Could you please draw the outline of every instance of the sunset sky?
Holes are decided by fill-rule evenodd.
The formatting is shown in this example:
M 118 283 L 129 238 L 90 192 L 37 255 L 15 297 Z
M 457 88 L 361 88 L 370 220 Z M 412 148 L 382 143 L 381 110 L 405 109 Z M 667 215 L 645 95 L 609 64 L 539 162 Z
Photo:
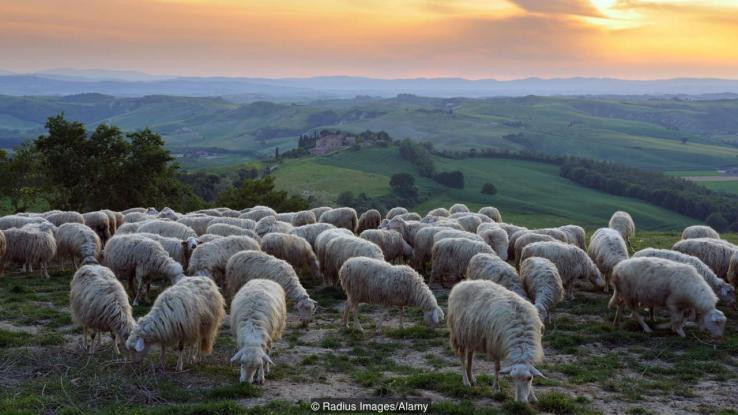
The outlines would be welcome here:
M 157 74 L 212 76 L 300 77 L 322 75 L 356 75 L 389 78 L 453 76 L 457 77 L 510 79 L 528 77 L 606 76 L 635 79 L 650 79 L 686 76 L 738 78 L 738 0 L 257 0 L 0 0 L 0 69 L 22 72 L 64 67 L 134 70 Z

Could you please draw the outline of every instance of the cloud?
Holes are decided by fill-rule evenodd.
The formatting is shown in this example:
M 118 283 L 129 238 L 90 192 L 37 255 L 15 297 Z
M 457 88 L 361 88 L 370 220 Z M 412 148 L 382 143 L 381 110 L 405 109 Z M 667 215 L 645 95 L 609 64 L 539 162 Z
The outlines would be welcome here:
M 600 11 L 588 0 L 509 0 L 526 11 L 531 13 L 542 14 L 553 14 L 576 15 L 596 17 L 602 15 Z

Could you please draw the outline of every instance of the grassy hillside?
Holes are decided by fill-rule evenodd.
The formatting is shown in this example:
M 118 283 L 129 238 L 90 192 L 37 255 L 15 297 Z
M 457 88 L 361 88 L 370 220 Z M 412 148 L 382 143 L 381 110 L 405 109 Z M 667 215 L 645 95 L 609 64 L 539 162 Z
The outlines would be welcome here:
M 461 169 L 465 176 L 466 189 L 450 189 L 418 175 L 415 166 L 400 158 L 397 150 L 392 148 L 372 148 L 360 151 L 348 151 L 327 156 L 285 162 L 275 172 L 277 187 L 296 193 L 304 191 L 323 192 L 333 198 L 342 191 L 349 190 L 355 193 L 365 192 L 370 196 L 378 196 L 389 192 L 389 179 L 392 174 L 404 172 L 414 174 L 419 191 L 428 199 L 414 209 L 423 212 L 441 206 L 449 206 L 456 202 L 463 202 L 474 209 L 487 205 L 494 205 L 501 209 L 506 220 L 530 226 L 548 226 L 558 224 L 577 223 L 592 229 L 606 224 L 613 211 L 621 209 L 630 212 L 641 229 L 658 230 L 676 230 L 697 221 L 637 200 L 615 196 L 582 187 L 558 176 L 558 166 L 535 162 L 513 160 L 483 159 L 452 160 L 439 158 L 435 159 L 437 171 Z M 481 194 L 480 189 L 485 182 L 492 182 L 499 192 L 493 196 Z

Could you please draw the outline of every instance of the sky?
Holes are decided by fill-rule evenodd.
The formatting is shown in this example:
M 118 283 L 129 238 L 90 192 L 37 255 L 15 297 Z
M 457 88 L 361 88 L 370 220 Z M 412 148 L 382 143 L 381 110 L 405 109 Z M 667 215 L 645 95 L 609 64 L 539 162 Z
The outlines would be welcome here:
M 545 78 L 585 76 L 637 79 L 660 79 L 676 77 L 713 77 L 738 79 L 738 0 L 8 0 L 0 0 L 0 69 L 29 73 L 52 68 L 87 68 L 140 71 L 155 74 L 199 76 L 305 77 L 327 75 L 347 75 L 386 78 L 446 77 L 513 79 L 537 76 Z

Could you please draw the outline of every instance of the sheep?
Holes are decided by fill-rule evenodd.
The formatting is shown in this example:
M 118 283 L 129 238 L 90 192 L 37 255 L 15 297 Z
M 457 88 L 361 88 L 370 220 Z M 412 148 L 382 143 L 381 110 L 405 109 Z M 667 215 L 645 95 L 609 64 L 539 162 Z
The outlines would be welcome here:
M 124 215 L 123 222 L 124 224 L 131 223 L 135 223 L 144 221 L 154 219 L 154 217 L 145 213 L 141 212 L 131 212 Z
M 588 255 L 595 263 L 605 277 L 606 281 L 609 281 L 612 270 L 617 263 L 629 258 L 628 250 L 626 243 L 619 232 L 610 228 L 600 228 L 592 234 L 587 250 Z
M 470 212 L 469 208 L 466 205 L 458 203 L 453 205 L 449 208 L 449 213 L 451 214 L 463 212 L 465 213 L 469 213 Z
M 200 242 L 197 238 L 191 237 L 184 241 L 176 238 L 166 237 L 157 234 L 145 233 L 138 233 L 138 235 L 146 237 L 160 243 L 169 256 L 182 265 L 183 269 L 187 269 L 191 255 Z
M 225 268 L 230 257 L 239 251 L 248 250 L 260 250 L 260 246 L 258 242 L 251 238 L 244 236 L 226 236 L 197 246 L 190 257 L 190 262 L 188 268 L 188 274 L 196 276 L 209 276 L 214 279 L 217 283 L 222 284 L 225 276 Z
M 75 223 L 84 224 L 84 217 L 80 213 L 73 211 L 69 211 L 65 212 L 55 212 L 44 216 L 45 219 L 53 224 L 58 227 L 66 223 Z
M 450 213 L 447 209 L 441 207 L 433 209 L 427 213 L 426 217 L 447 217 L 451 214 Z
M 220 326 L 225 316 L 225 302 L 214 282 L 206 277 L 186 277 L 169 287 L 158 296 L 148 314 L 140 318 L 126 341 L 126 348 L 135 351 L 134 361 L 140 362 L 153 344 L 159 344 L 161 349 L 160 360 L 163 366 L 167 346 L 178 347 L 177 371 L 181 372 L 184 364 L 184 350 L 189 347 L 193 347 L 195 360 L 211 353 Z
M 445 227 L 435 226 L 429 226 L 421 229 L 415 235 L 414 257 L 413 266 L 418 271 L 424 271 L 425 265 L 432 257 L 432 250 L 434 242 L 434 238 L 436 234 L 449 229 Z
M 419 221 L 423 218 L 418 213 L 414 212 L 409 212 L 403 214 L 397 215 L 394 217 L 400 218 L 407 221 Z
M 138 207 L 136 208 L 131 208 L 124 210 L 121 212 L 124 216 L 131 213 L 146 213 L 146 208 Z
M 406 221 L 398 217 L 396 217 L 379 225 L 379 229 L 395 230 L 401 234 L 406 242 L 412 246 L 414 246 L 414 241 L 416 233 L 423 228 L 431 225 L 417 221 Z
M 270 367 L 273 363 L 269 356 L 273 342 L 280 339 L 286 325 L 286 306 L 285 293 L 281 286 L 273 281 L 259 279 L 255 279 L 250 281 L 240 289 L 232 301 L 230 309 L 230 326 L 237 345 L 238 350 L 230 360 L 231 363 L 240 363 L 240 382 L 263 384 Z
M 69 296 L 72 321 L 83 328 L 83 344 L 90 354 L 94 354 L 96 346 L 101 336 L 97 337 L 98 333 L 110 332 L 113 339 L 113 349 L 117 355 L 135 326 L 135 321 L 132 315 L 132 310 L 127 293 L 112 271 L 108 268 L 97 264 L 91 264 L 80 267 L 71 279 Z M 92 336 L 89 347 L 87 340 L 88 334 Z
M 98 234 L 103 245 L 104 246 L 113 234 L 108 215 L 101 211 L 97 211 L 93 212 L 88 212 L 83 214 L 85 224 Z
M 483 241 L 489 245 L 502 260 L 507 260 L 507 254 L 509 243 L 506 232 L 500 228 L 495 229 L 491 228 L 485 228 L 480 231 L 478 229 L 477 233 L 483 240 Z
M 79 260 L 83 260 L 90 257 L 99 260 L 102 246 L 100 238 L 94 231 L 84 224 L 72 222 L 63 224 L 58 228 L 56 238 L 57 252 L 57 256 L 62 262 L 63 269 L 63 259 L 71 258 L 73 262 L 75 269 L 79 268 Z
M 541 343 L 541 336 L 543 325 L 536 309 L 531 303 L 496 283 L 483 280 L 475 281 L 464 281 L 456 285 L 449 294 L 447 322 L 451 348 L 460 358 L 462 364 L 463 384 L 471 387 L 476 381 L 472 372 L 473 352 L 485 353 L 495 364 L 495 378 L 493 389 L 500 390 L 499 375 L 509 374 L 513 377 L 515 401 L 526 402 L 530 399 L 537 401 L 532 384 L 533 376 L 545 377 L 535 366 L 543 361 L 543 349 Z
M 371 229 L 361 232 L 360 237 L 374 243 L 379 246 L 382 251 L 387 262 L 391 262 L 399 259 L 405 261 L 412 261 L 414 253 L 413 248 L 403 239 L 399 232 L 389 230 Z
M 207 234 L 217 235 L 222 236 L 230 236 L 234 235 L 241 236 L 248 236 L 257 240 L 261 239 L 255 231 L 243 228 L 235 225 L 231 225 L 223 223 L 216 223 L 208 226 L 206 233 Z
M 279 221 L 289 223 L 291 224 L 294 218 L 296 213 L 294 212 L 287 212 L 285 213 L 279 213 L 274 217 Z
M 272 216 L 276 218 L 277 212 L 270 208 L 265 206 L 255 206 L 239 216 L 240 219 L 250 219 L 258 222 L 260 220 L 266 217 Z
M 558 240 L 548 235 L 540 234 L 532 232 L 526 232 L 521 236 L 516 239 L 514 249 L 514 263 L 516 268 L 518 268 L 521 261 L 521 254 L 524 248 L 528 245 L 537 242 L 553 242 Z
M 295 213 L 290 223 L 294 226 L 300 226 L 317 223 L 317 219 L 315 215 L 312 211 L 308 210 L 304 210 Z
M 146 296 L 148 303 L 148 284 L 147 277 L 154 275 L 162 275 L 169 279 L 170 283 L 174 284 L 185 276 L 182 265 L 172 258 L 159 242 L 140 234 L 126 234 L 114 236 L 105 247 L 103 263 L 112 270 L 120 279 L 127 278 L 130 290 L 135 293 L 133 305 L 138 305 L 142 295 Z
M 502 218 L 500 213 L 498 209 L 494 207 L 489 206 L 487 207 L 483 207 L 479 209 L 478 213 L 486 216 L 493 220 L 495 222 L 502 222 Z
M 734 287 L 717 277 L 713 271 L 703 262 L 699 258 L 676 251 L 663 249 L 646 248 L 635 253 L 632 257 L 655 257 L 667 259 L 677 262 L 688 264 L 693 266 L 708 284 L 717 296 L 719 300 L 727 306 L 731 307 L 735 305 L 736 301 Z
M 325 282 L 331 285 L 336 285 L 338 281 L 340 267 L 349 259 L 355 257 L 368 257 L 383 260 L 384 256 L 380 247 L 373 243 L 355 236 L 340 236 L 330 240 L 326 245 L 324 271 L 323 273 Z
M 403 207 L 395 207 L 391 209 L 390 209 L 385 216 L 386 219 L 392 219 L 393 217 L 408 213 L 407 209 Z
M 313 278 L 321 278 L 320 265 L 314 252 L 310 244 L 304 239 L 298 236 L 294 235 L 279 233 L 272 233 L 264 236 L 262 240 L 261 247 L 263 251 L 275 257 L 286 261 L 297 270 L 304 268 L 309 269 Z
M 551 312 L 555 306 L 563 300 L 565 291 L 563 285 L 561 277 L 555 264 L 546 258 L 536 257 L 532 257 L 524 259 L 520 266 L 520 275 L 524 290 L 528 297 L 533 303 L 539 314 L 540 319 L 545 322 L 551 321 Z
M 302 325 L 306 326 L 311 321 L 317 305 L 316 301 L 312 300 L 307 292 L 303 287 L 294 269 L 288 262 L 261 251 L 247 250 L 233 255 L 229 260 L 226 266 L 226 273 L 225 292 L 227 298 L 233 298 L 243 285 L 252 280 L 261 279 L 273 281 L 279 284 L 284 290 L 288 299 L 295 307 Z
M 236 210 L 235 210 L 225 207 L 221 208 L 217 208 L 216 210 L 220 211 L 222 215 L 222 217 L 235 218 L 237 219 L 240 216 L 241 212 Z
M 719 233 L 709 226 L 699 225 L 693 225 L 685 228 L 682 233 L 681 238 L 685 239 L 706 238 L 721 239 Z
M 216 209 L 201 209 L 196 211 L 193 213 L 200 214 L 215 217 L 222 217 L 222 214 L 220 210 Z
M 188 226 L 178 222 L 161 220 L 152 220 L 139 225 L 138 232 L 145 233 L 151 233 L 160 235 L 166 237 L 173 237 L 182 240 L 186 240 L 190 238 L 196 238 L 198 235 L 193 229 Z
M 566 234 L 568 243 L 572 244 L 582 249 L 585 249 L 586 231 L 580 226 L 570 224 L 558 227 L 557 229 L 562 231 Z
M 48 271 L 48 263 L 55 257 L 57 249 L 56 245 L 56 241 L 52 233 L 37 228 L 25 226 L 21 228 L 11 228 L 3 231 L 6 244 L 5 254 L 3 258 L 3 264 L 10 262 L 26 265 L 30 265 L 32 271 L 32 266 L 38 266 L 40 274 L 46 278 L 50 278 Z M 47 222 L 48 226 L 54 226 Z
M 256 233 L 260 236 L 263 236 L 269 233 L 277 232 L 280 233 L 288 233 L 293 227 L 291 224 L 277 220 L 275 216 L 266 216 L 258 221 L 255 228 Z
M 125 223 L 120 226 L 116 231 L 116 235 L 127 234 L 137 233 L 141 223 L 144 223 L 142 222 L 137 222 L 133 223 Z
M 621 211 L 616 211 L 611 217 L 609 221 L 608 227 L 616 230 L 621 236 L 624 240 L 629 247 L 630 245 L 630 239 L 635 236 L 636 228 L 633 220 L 631 216 L 627 212 Z
M 4 230 L 12 228 L 20 228 L 28 224 L 47 223 L 52 223 L 42 217 L 35 217 L 16 215 L 10 215 L 6 216 L 0 217 L 0 230 Z
M 330 223 L 339 228 L 345 228 L 353 232 L 357 226 L 358 220 L 356 211 L 352 208 L 346 207 L 342 207 L 327 211 L 321 214 L 319 218 L 319 222 L 326 223 Z
M 249 219 L 243 219 L 228 217 L 217 217 L 219 218 L 214 218 L 209 221 L 208 226 L 216 224 L 226 224 L 240 227 L 241 228 L 249 230 L 254 230 L 256 226 L 256 221 Z
M 333 227 L 332 229 L 328 229 L 321 233 L 315 238 L 314 251 L 315 252 L 321 267 L 321 271 L 325 276 L 326 266 L 327 245 L 332 239 L 343 236 L 353 236 L 352 232 L 344 228 L 337 228 Z
M 317 207 L 310 209 L 318 220 L 322 214 L 333 209 L 332 207 L 324 206 L 320 207 Z
M 686 337 L 683 328 L 686 311 L 695 311 L 699 328 L 714 337 L 722 336 L 726 320 L 725 315 L 715 307 L 717 298 L 710 287 L 693 266 L 661 258 L 651 257 L 639 257 L 624 260 L 617 264 L 613 270 L 611 284 L 613 288 L 613 294 L 608 304 L 609 308 L 616 308 L 615 323 L 624 307 L 632 311 L 632 316 L 647 333 L 653 332 L 643 319 L 639 312 L 640 307 L 656 308 L 664 305 L 669 310 L 672 330 L 682 337 Z
M 588 279 L 598 290 L 606 290 L 606 281 L 593 260 L 589 258 L 586 252 L 579 248 L 573 245 L 564 243 L 557 241 L 552 242 L 536 242 L 527 246 L 522 250 L 520 261 L 533 257 L 539 257 L 548 259 L 555 264 L 559 273 L 569 298 L 574 298 L 574 282 L 578 280 Z
M 165 207 L 158 214 L 156 217 L 159 219 L 166 219 L 174 221 L 177 221 L 182 215 L 176 212 L 172 209 L 168 207 Z
M 192 215 L 188 214 L 183 216 L 176 221 L 189 227 L 195 231 L 198 237 L 206 233 L 207 233 L 207 228 L 210 223 L 214 218 L 214 217 L 206 215 Z
M 445 277 L 449 276 L 453 278 L 454 282 L 464 278 L 464 274 L 472 257 L 477 254 L 481 253 L 485 253 L 494 255 L 494 251 L 484 242 L 472 240 L 464 238 L 447 238 L 439 240 L 433 244 L 431 273 L 429 284 L 436 280 L 443 284 Z M 436 238 L 440 235 L 436 233 Z
M 339 274 L 340 283 L 347 297 L 342 320 L 343 326 L 348 327 L 348 315 L 353 312 L 355 326 L 359 331 L 363 331 L 358 318 L 358 306 L 362 303 L 401 307 L 400 328 L 403 328 L 404 307 L 415 306 L 423 310 L 425 323 L 432 328 L 443 320 L 444 314 L 436 299 L 428 286 L 423 280 L 422 276 L 408 266 L 400 265 L 392 265 L 382 260 L 364 257 L 355 257 L 346 261 L 340 269 Z M 376 322 L 376 329 L 377 333 L 381 332 L 382 324 L 386 316 L 386 311 Z
M 524 230 L 528 230 L 528 228 L 519 226 L 517 225 L 506 223 L 498 223 L 499 226 L 504 230 L 505 230 L 508 235 L 509 240 L 512 236 L 512 235 L 519 231 Z M 510 241 L 512 245 L 512 243 L 514 241 Z
M 464 214 L 456 217 L 451 216 L 454 220 L 462 226 L 463 229 L 468 232 L 475 232 L 481 223 L 483 223 L 481 219 L 477 216 L 468 214 Z
M 711 238 L 696 238 L 690 239 L 680 240 L 673 245 L 672 249 L 679 252 L 696 257 L 712 269 L 717 276 L 726 280 L 736 285 L 731 277 L 734 272 L 729 271 L 738 269 L 738 257 L 733 257 L 738 250 L 738 246 L 732 244 L 724 240 Z
M 201 244 L 213 241 L 218 239 L 222 239 L 224 237 L 220 235 L 207 234 L 203 234 L 198 237 L 197 240 L 198 245 Z M 256 239 L 258 240 L 256 241 L 260 243 L 260 239 Z
M 377 229 L 382 219 L 379 211 L 375 209 L 370 209 L 361 214 L 358 220 L 356 231 L 357 234 L 369 229 Z
M 115 212 L 111 210 L 107 209 L 103 209 L 99 211 L 103 213 L 108 217 L 108 221 L 111 235 L 112 235 L 116 232 L 117 228 L 117 224 Z
M 492 281 L 501 285 L 521 296 L 526 299 L 526 294 L 523 288 L 521 279 L 516 270 L 506 262 L 497 256 L 485 253 L 480 253 L 473 256 L 469 262 L 465 272 L 465 279 L 470 280 L 478 280 L 480 279 Z
M 316 223 L 312 224 L 304 225 L 296 227 L 289 231 L 289 234 L 298 236 L 303 238 L 309 242 L 313 248 L 314 251 L 316 251 L 315 243 L 318 236 L 323 232 L 330 229 L 336 229 L 333 225 L 326 223 Z

